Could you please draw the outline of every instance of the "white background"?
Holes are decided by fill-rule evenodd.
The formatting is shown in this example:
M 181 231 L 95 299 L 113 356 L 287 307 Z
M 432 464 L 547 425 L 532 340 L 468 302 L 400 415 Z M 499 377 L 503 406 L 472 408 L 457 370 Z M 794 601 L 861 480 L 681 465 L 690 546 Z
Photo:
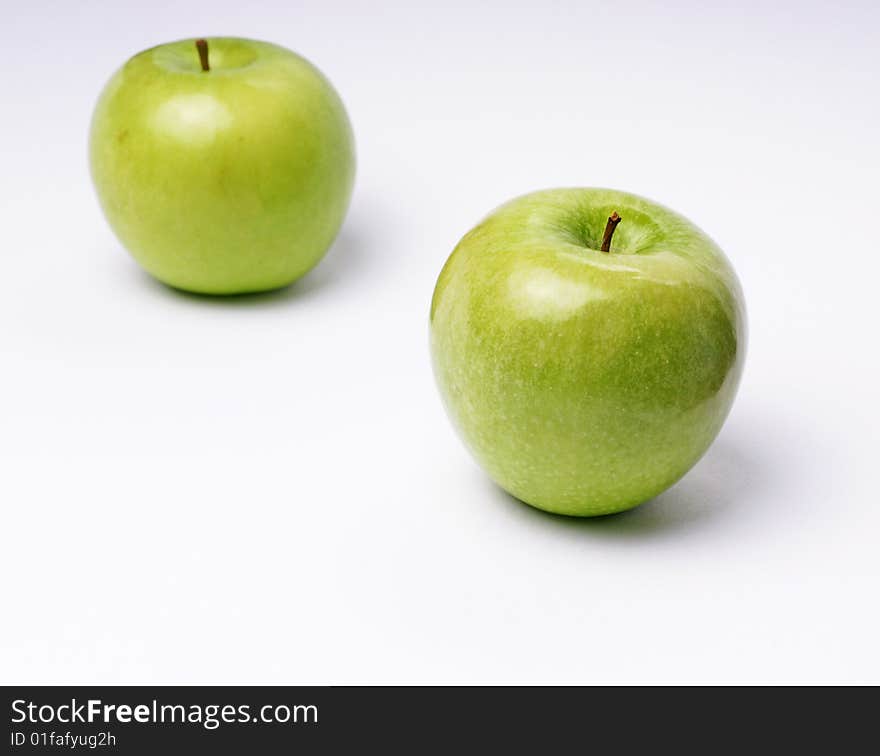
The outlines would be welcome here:
M 0 591 L 0 681 L 7 683 L 880 682 L 877 291 L 880 150 L 880 5 L 869 0 L 849 3 L 560 2 L 506 3 L 257 2 L 21 3 L 4 8 L 0 193 Z M 750 342 L 744 382 L 730 419 L 707 456 L 675 488 L 630 514 L 588 522 L 549 516 L 515 502 L 487 481 L 453 433 L 435 391 L 427 350 L 427 311 L 435 277 L 459 237 L 495 205 L 531 189 L 570 185 L 612 186 L 650 196 L 690 216 L 722 245 L 741 276 L 749 310 Z M 87 171 L 86 136 L 92 107 L 105 80 L 131 53 L 171 39 L 216 33 L 266 38 L 297 50 L 326 71 L 348 106 L 358 140 L 359 168 L 353 204 L 341 236 L 319 268 L 288 291 L 225 301 L 177 294 L 143 275 L 114 239 L 98 208 Z

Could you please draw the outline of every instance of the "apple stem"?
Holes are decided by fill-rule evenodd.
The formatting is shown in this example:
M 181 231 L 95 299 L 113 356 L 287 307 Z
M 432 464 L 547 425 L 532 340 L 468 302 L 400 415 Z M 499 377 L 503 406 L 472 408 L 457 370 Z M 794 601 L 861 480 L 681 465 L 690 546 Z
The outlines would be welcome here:
M 615 210 L 608 219 L 604 232 L 602 243 L 600 250 L 605 253 L 610 253 L 611 242 L 616 228 L 622 219 Z
M 203 72 L 208 72 L 210 69 L 208 54 L 208 42 L 204 39 L 197 39 L 195 42 L 196 47 L 199 55 L 201 67 Z

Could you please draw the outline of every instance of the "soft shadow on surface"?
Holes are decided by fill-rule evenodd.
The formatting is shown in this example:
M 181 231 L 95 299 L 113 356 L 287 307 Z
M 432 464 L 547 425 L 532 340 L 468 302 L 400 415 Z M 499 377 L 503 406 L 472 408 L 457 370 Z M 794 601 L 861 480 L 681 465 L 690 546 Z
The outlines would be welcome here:
M 694 529 L 725 518 L 747 514 L 751 504 L 769 488 L 775 486 L 772 457 L 769 462 L 758 452 L 747 449 L 733 437 L 721 435 L 702 459 L 674 486 L 660 495 L 636 508 L 617 514 L 588 518 L 571 517 L 546 513 L 527 505 L 490 483 L 500 504 L 516 516 L 531 521 L 535 524 L 561 528 L 594 536 L 628 538 L 642 538 Z
M 369 259 L 369 241 L 361 228 L 345 226 L 323 259 L 307 274 L 287 287 L 266 292 L 232 295 L 205 295 L 177 289 L 162 283 L 139 268 L 135 268 L 142 283 L 162 295 L 183 301 L 190 301 L 195 304 L 228 308 L 240 307 L 247 308 L 266 308 L 285 305 L 297 300 L 305 300 L 328 287 L 341 286 L 346 280 L 362 276 Z

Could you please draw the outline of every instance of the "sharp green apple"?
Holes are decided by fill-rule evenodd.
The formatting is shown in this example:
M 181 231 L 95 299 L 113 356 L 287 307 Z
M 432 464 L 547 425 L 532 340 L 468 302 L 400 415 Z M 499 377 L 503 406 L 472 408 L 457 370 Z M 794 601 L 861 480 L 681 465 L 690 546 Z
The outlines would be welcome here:
M 605 189 L 575 188 L 543 191 L 520 197 L 494 211 L 461 239 L 439 275 L 430 309 L 430 338 L 434 370 L 444 404 L 460 435 L 488 476 L 515 497 L 541 510 L 568 515 L 589 516 L 616 513 L 645 502 L 671 486 L 697 462 L 717 435 L 731 407 L 742 372 L 746 345 L 745 309 L 740 284 L 726 256 L 707 235 L 681 215 L 637 195 Z
M 289 50 L 271 43 L 235 38 L 178 41 L 149 49 L 132 57 L 110 79 L 96 105 L 89 136 L 91 172 L 101 206 L 116 236 L 145 270 L 169 286 L 205 294 L 234 294 L 280 288 L 302 276 L 322 259 L 342 224 L 351 195 L 355 164 L 353 136 L 344 105 L 328 80 L 309 62 Z

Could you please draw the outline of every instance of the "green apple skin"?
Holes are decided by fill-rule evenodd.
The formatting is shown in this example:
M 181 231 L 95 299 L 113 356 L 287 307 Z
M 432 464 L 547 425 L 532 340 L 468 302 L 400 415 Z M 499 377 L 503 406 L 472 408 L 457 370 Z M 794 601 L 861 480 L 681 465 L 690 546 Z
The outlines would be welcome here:
M 194 39 L 157 46 L 133 56 L 108 82 L 95 108 L 90 133 L 90 160 L 92 176 L 102 208 L 116 235 L 140 265 L 156 278 L 173 287 L 206 294 L 232 294 L 270 290 L 288 285 L 311 269 L 327 251 L 342 224 L 351 196 L 355 166 L 353 135 L 343 103 L 327 79 L 305 59 L 275 44 L 238 38 L 208 38 L 209 71 L 203 71 Z
M 575 188 L 543 191 L 520 197 L 497 209 L 463 237 L 447 261 L 436 284 L 430 314 L 431 350 L 435 375 L 448 414 L 477 461 L 498 485 L 523 502 L 556 514 L 591 516 L 620 512 L 647 501 L 672 485 L 694 465 L 717 435 L 731 407 L 742 372 L 746 345 L 745 311 L 741 289 L 731 265 L 713 241 L 684 217 L 642 197 L 608 189 Z M 606 222 L 613 210 L 622 217 L 608 254 L 599 250 Z

